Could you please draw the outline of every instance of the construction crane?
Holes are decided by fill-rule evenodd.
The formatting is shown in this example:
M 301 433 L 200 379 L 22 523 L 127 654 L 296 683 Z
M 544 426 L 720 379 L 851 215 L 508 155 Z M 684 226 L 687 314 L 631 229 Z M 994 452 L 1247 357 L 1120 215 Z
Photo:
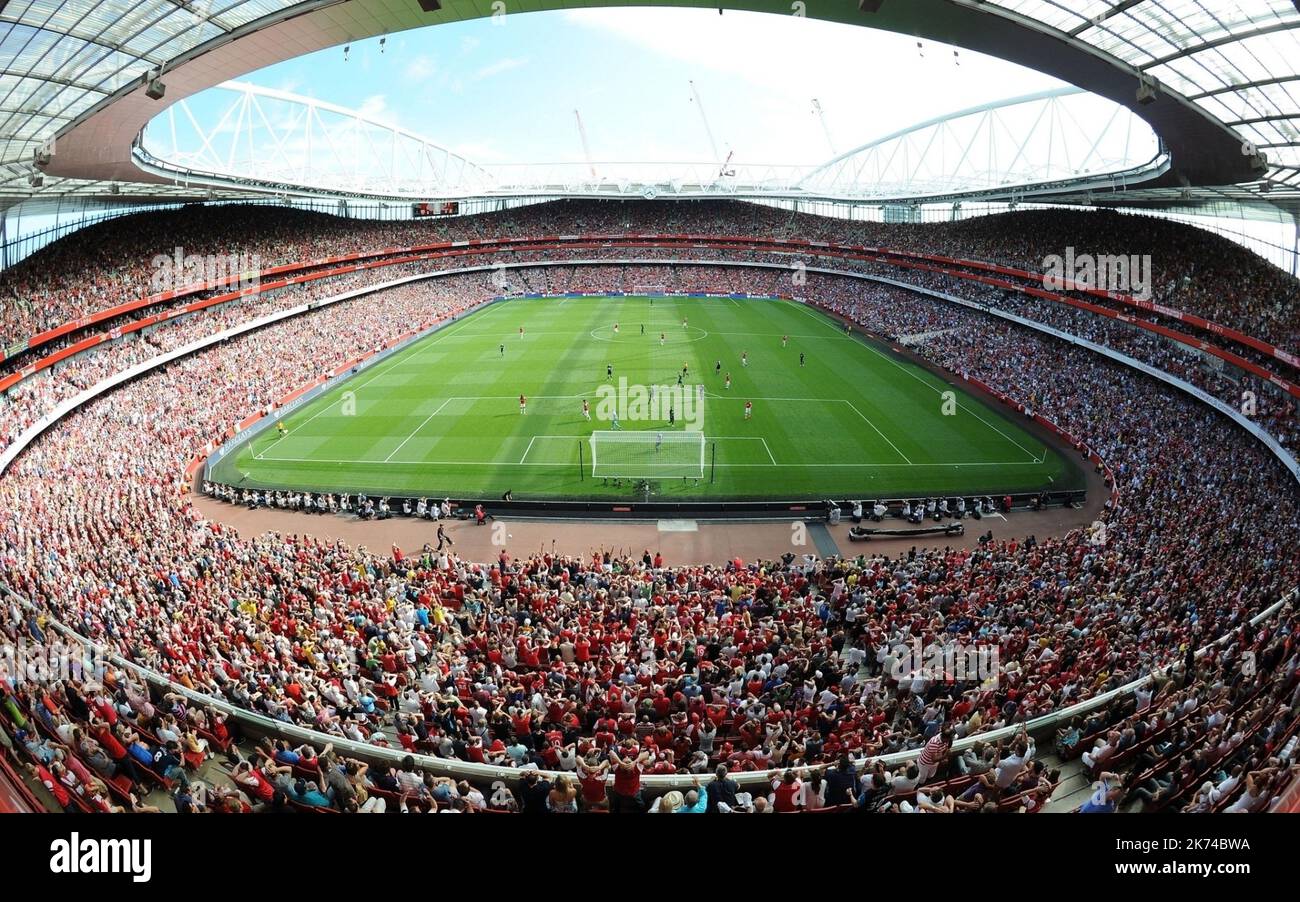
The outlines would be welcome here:
M 838 156 L 828 128 L 822 107 L 818 99 L 814 98 L 812 102 L 813 113 L 818 117 L 828 145 L 832 157 Z
M 692 91 L 693 99 L 698 108 L 711 149 L 713 162 L 717 163 L 721 163 L 715 140 L 699 93 L 692 79 L 689 83 Z
M 576 108 L 574 111 L 577 127 L 582 145 L 585 158 L 588 165 L 591 177 L 593 181 L 598 179 L 597 173 L 590 152 L 588 138 L 579 112 Z

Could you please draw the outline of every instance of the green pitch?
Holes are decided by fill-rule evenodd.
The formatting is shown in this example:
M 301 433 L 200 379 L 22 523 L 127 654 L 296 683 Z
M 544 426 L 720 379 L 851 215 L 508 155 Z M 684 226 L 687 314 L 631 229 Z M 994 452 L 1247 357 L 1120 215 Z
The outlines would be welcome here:
M 501 301 L 447 326 L 358 374 L 284 419 L 285 435 L 269 428 L 216 464 L 211 478 L 236 485 L 344 492 L 498 498 L 509 489 L 516 499 L 632 498 L 636 487 L 592 477 L 589 434 L 612 428 L 600 399 L 622 385 L 674 387 L 685 365 L 684 390 L 704 401 L 699 421 L 683 422 L 698 409 L 677 410 L 676 431 L 698 427 L 707 437 L 703 479 L 651 478 L 653 495 L 661 500 L 871 498 L 947 494 L 982 494 L 1083 487 L 1080 469 L 997 410 L 877 344 L 846 334 L 836 322 L 799 303 L 770 300 L 636 297 Z M 666 421 L 638 419 L 623 413 L 622 430 L 668 430 Z M 590 404 L 592 420 L 583 417 L 582 399 Z M 753 402 L 752 419 L 744 418 L 745 401 Z M 519 412 L 519 394 L 527 396 L 526 413 Z

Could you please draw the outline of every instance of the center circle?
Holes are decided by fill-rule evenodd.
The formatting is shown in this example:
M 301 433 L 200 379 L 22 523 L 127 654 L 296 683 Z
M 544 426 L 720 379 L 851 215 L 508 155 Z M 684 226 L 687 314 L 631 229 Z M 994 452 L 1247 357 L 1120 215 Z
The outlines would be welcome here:
M 644 336 L 639 333 L 640 323 L 625 327 L 621 325 L 619 334 L 614 334 L 612 325 L 597 328 L 590 331 L 590 335 L 595 339 L 608 342 L 642 339 L 658 342 L 660 332 L 664 333 L 665 345 L 671 344 L 696 342 L 708 338 L 708 331 L 696 326 L 689 326 L 683 331 L 679 325 L 659 330 L 647 330 Z

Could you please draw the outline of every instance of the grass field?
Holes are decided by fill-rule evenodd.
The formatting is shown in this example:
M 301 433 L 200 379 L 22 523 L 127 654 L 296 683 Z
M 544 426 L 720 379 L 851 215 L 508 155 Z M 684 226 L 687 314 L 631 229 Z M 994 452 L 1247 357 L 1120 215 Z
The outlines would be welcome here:
M 211 478 L 231 484 L 333 491 L 495 498 L 510 489 L 516 498 L 630 498 L 636 489 L 592 478 L 588 439 L 593 429 L 611 428 L 597 419 L 599 387 L 619 382 L 673 386 L 684 364 L 689 367 L 686 388 L 703 383 L 706 453 L 717 462 L 700 481 L 651 477 L 654 496 L 663 500 L 863 498 L 1010 492 L 1083 487 L 1080 469 L 997 410 L 877 344 L 846 334 L 837 323 L 803 304 L 771 300 L 628 297 L 501 301 L 439 330 L 354 376 L 285 418 L 286 435 L 269 428 L 216 464 Z M 665 421 L 623 420 L 623 430 L 668 430 Z M 714 370 L 717 360 L 733 380 L 729 391 Z M 591 403 L 592 423 L 582 417 L 582 399 Z M 579 443 L 586 462 L 585 479 L 580 479 Z M 527 413 L 519 413 L 519 394 L 528 396 Z M 753 402 L 753 419 L 743 418 L 746 400 Z

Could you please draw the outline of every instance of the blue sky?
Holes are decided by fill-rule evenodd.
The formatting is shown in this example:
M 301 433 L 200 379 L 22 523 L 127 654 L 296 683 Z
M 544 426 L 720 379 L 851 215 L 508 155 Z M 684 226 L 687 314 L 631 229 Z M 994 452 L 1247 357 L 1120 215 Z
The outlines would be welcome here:
M 352 45 L 346 63 L 341 46 L 245 75 L 244 80 L 359 109 L 432 139 L 480 163 L 577 162 L 584 158 L 572 110 L 580 109 L 595 160 L 687 162 L 707 160 L 712 153 L 687 81 L 693 79 L 700 91 L 721 156 L 732 150 L 738 163 L 815 164 L 864 142 L 929 117 L 987 101 L 1059 86 L 1053 78 L 995 59 L 925 41 L 921 49 L 912 37 L 794 17 L 692 9 L 586 9 L 510 15 L 389 35 L 381 54 L 378 38 Z M 811 109 L 813 97 L 822 102 L 831 136 L 830 145 Z

